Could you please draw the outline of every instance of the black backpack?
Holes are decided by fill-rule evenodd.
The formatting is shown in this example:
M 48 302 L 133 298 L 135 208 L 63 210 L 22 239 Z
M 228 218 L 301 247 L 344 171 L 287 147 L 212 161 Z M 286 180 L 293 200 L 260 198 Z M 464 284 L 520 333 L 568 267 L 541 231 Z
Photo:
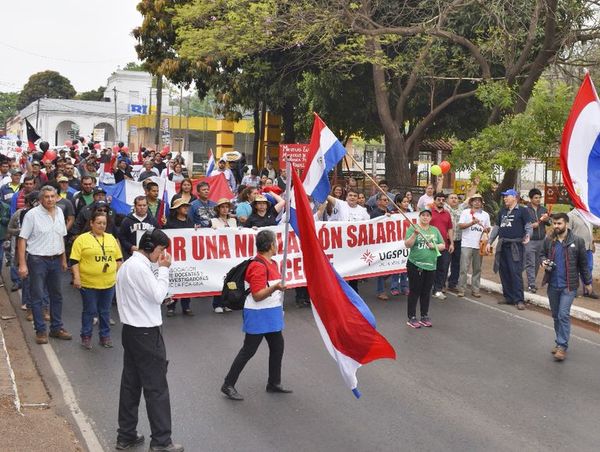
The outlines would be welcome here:
M 234 267 L 226 274 L 222 290 L 221 299 L 224 306 L 232 310 L 240 310 L 244 307 L 246 296 L 249 294 L 250 290 L 245 288 L 245 277 L 248 266 L 252 261 L 261 262 L 266 268 L 266 264 L 260 259 L 251 258 L 244 261 Z

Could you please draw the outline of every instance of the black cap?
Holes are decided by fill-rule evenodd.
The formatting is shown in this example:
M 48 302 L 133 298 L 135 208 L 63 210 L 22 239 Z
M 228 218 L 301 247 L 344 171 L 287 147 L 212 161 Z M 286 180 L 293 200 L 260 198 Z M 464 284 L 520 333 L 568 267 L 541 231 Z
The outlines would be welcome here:
M 95 187 L 93 191 L 93 195 L 95 195 L 100 193 L 107 194 L 106 190 L 104 188 L 100 187 Z

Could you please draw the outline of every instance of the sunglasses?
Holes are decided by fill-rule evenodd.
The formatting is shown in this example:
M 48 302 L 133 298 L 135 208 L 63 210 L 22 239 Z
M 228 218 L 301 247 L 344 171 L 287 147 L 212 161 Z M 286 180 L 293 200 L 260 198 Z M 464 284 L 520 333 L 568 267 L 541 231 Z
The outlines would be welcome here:
M 96 212 L 102 212 L 106 213 L 107 211 L 107 209 L 96 209 Z

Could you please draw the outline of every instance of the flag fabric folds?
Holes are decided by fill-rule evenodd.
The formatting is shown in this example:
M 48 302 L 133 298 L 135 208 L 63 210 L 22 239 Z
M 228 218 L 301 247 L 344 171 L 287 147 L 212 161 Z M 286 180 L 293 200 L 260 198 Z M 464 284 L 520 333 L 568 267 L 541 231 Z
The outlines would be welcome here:
M 346 150 L 342 144 L 325 124 L 321 118 L 315 112 L 315 118 L 307 158 L 306 169 L 303 175 L 303 182 L 306 192 L 319 202 L 324 202 L 330 192 L 330 185 L 328 177 L 329 173 L 344 156 L 346 154 Z
M 215 161 L 212 149 L 209 149 L 209 151 L 208 156 L 209 156 L 207 165 L 206 176 L 210 176 L 210 175 L 215 168 Z
M 369 308 L 355 291 L 336 272 L 327 258 L 317 237 L 313 216 L 306 193 L 298 175 L 292 170 L 293 184 L 293 199 L 290 214 L 290 222 L 300 240 L 303 258 L 306 281 L 312 304 L 313 315 L 326 347 L 332 358 L 336 361 L 344 381 L 356 397 L 360 397 L 356 372 L 361 366 L 377 359 L 386 358 L 395 359 L 396 355 L 394 349 L 376 329 L 375 319 Z
M 28 144 L 28 148 L 31 152 L 35 150 L 35 145 L 36 141 L 40 140 L 41 138 L 37 133 L 34 128 L 31 124 L 27 119 L 25 119 Z
M 564 184 L 574 205 L 585 218 L 595 225 L 600 225 L 600 102 L 591 78 L 588 72 L 585 77 L 576 97 L 563 131 L 560 159 Z

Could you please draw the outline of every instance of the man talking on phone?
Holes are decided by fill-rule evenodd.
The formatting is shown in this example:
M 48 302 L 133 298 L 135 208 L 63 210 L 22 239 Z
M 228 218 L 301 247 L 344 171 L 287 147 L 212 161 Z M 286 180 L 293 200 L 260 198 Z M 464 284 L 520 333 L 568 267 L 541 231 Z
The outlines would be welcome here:
M 144 436 L 137 433 L 138 411 L 141 394 L 143 388 L 151 433 L 150 451 L 182 452 L 184 449 L 181 445 L 173 444 L 171 437 L 171 416 L 170 399 L 167 378 L 167 366 L 166 351 L 160 328 L 162 324 L 161 305 L 167 296 L 169 284 L 169 268 L 171 264 L 171 256 L 165 251 L 169 244 L 169 240 L 165 233 L 158 229 L 145 231 L 141 238 L 138 249 L 121 267 L 117 275 L 116 294 L 119 314 L 122 324 L 122 344 L 124 349 L 123 366 L 120 393 L 118 421 L 119 425 L 116 449 L 123 450 L 135 447 L 144 442 Z M 155 276 L 152 264 L 158 263 L 158 272 Z

